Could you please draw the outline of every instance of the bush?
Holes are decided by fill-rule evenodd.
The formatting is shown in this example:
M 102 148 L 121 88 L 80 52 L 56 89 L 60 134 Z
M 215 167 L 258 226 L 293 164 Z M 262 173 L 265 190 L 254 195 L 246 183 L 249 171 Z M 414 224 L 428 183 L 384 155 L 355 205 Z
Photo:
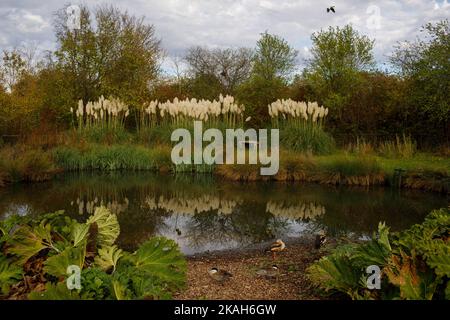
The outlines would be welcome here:
M 0 223 L 0 279 L 2 283 L 0 294 L 5 296 L 18 294 L 33 299 L 44 300 L 93 299 L 98 300 L 115 299 L 119 300 L 148 298 L 152 299 L 171 298 L 171 293 L 184 287 L 186 279 L 186 262 L 176 243 L 172 240 L 161 237 L 155 237 L 147 240 L 133 253 L 127 252 L 119 248 L 115 243 L 120 233 L 120 227 L 116 216 L 103 207 L 98 207 L 85 223 L 79 223 L 60 212 L 42 215 L 37 218 L 14 216 Z M 81 269 L 81 288 L 68 289 L 69 280 L 68 267 L 74 265 Z M 20 281 L 26 272 L 32 280 L 27 283 Z
M 307 269 L 308 276 L 311 281 L 326 293 L 331 294 L 337 293 L 346 295 L 353 299 L 412 299 L 416 300 L 427 299 L 450 299 L 450 248 L 448 241 L 450 226 L 450 209 L 440 209 L 430 213 L 422 224 L 418 224 L 403 232 L 389 233 L 389 229 L 382 223 L 379 224 L 378 231 L 369 241 L 358 244 L 346 244 L 333 249 L 331 254 L 322 258 Z M 371 265 L 377 265 L 381 270 L 381 290 L 368 290 L 366 282 L 366 268 Z
M 33 181 L 41 181 L 50 179 L 53 174 L 56 170 L 52 160 L 49 154 L 39 149 L 28 149 L 22 146 L 11 147 L 3 148 L 0 152 L 0 180 L 3 180 L 3 183 L 8 182 Z

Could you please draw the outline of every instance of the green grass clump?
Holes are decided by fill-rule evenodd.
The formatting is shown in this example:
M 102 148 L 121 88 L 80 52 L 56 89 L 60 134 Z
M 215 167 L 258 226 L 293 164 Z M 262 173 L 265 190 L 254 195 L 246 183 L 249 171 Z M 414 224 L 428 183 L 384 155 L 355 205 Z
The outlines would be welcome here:
M 331 153 L 335 147 L 335 143 L 332 137 L 319 126 L 312 127 L 308 126 L 297 126 L 288 124 L 280 129 L 280 145 L 287 149 L 299 152 L 307 152 L 320 155 Z
M 13 147 L 7 147 L 0 150 L 0 180 L 2 180 L 1 184 L 4 184 L 8 182 L 33 181 L 39 181 L 48 180 L 53 175 L 55 168 L 50 155 L 46 152 L 40 149 L 29 149 L 24 146 L 17 146 Z
M 53 153 L 56 163 L 61 167 L 67 170 L 100 170 L 104 171 L 121 170 L 149 170 L 158 171 L 164 166 L 170 166 L 170 150 L 162 147 L 152 149 L 136 145 L 118 145 L 106 146 L 93 144 L 88 146 L 86 150 L 68 147 L 59 147 L 55 149 Z
M 408 159 L 413 157 L 416 152 L 417 148 L 416 143 L 409 137 L 404 136 L 400 139 L 397 135 L 395 141 L 387 141 L 380 144 L 379 149 L 379 153 L 383 156 L 389 158 L 403 158 Z

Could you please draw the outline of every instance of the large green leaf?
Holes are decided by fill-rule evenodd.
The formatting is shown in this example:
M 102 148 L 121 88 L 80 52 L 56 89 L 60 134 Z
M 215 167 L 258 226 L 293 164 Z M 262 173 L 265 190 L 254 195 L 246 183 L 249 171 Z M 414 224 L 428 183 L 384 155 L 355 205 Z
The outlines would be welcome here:
M 16 283 L 22 279 L 22 268 L 12 264 L 8 261 L 6 257 L 0 254 L 0 294 L 8 294 L 11 285 Z
M 18 258 L 18 264 L 22 265 L 32 257 L 38 253 L 42 250 L 47 248 L 51 248 L 57 250 L 53 245 L 52 241 L 51 232 L 51 225 L 42 223 L 40 225 L 33 227 L 26 225 L 19 228 L 14 234 L 12 239 L 9 243 L 7 250 L 10 253 L 15 254 Z
M 183 255 L 180 251 L 177 244 L 173 240 L 162 237 L 155 237 L 142 244 L 139 248 L 133 255 L 131 259 L 134 265 L 137 269 L 142 271 L 176 287 L 184 285 L 186 278 L 186 261 Z
M 356 298 L 358 294 L 358 290 L 360 286 L 360 280 L 363 273 L 353 266 L 350 257 L 354 249 L 350 244 L 349 246 L 343 246 L 333 254 L 322 258 L 310 266 L 307 270 L 309 279 L 325 291 L 331 291 L 336 290 L 348 295 L 352 298 Z
M 77 247 L 68 247 L 58 254 L 52 256 L 47 259 L 44 264 L 44 271 L 49 274 L 58 277 L 67 276 L 67 268 L 72 265 L 75 265 L 82 269 L 84 264 L 86 252 L 86 242 L 84 242 L 84 245 L 80 245 Z
M 56 284 L 47 283 L 45 291 L 39 292 L 32 292 L 27 296 L 31 300 L 81 300 L 83 299 L 80 295 L 77 290 L 69 290 L 65 282 L 61 282 Z
M 120 233 L 120 227 L 116 215 L 111 213 L 107 208 L 103 207 L 98 207 L 95 211 L 93 215 L 87 220 L 87 224 L 96 223 L 98 228 L 98 233 L 97 242 L 99 246 L 103 247 L 107 247 L 113 245 Z
M 117 264 L 119 260 L 124 254 L 122 250 L 120 249 L 115 245 L 114 245 L 110 247 L 100 248 L 98 251 L 98 256 L 95 257 L 95 264 L 105 271 L 109 271 L 111 268 L 113 273 L 116 269 Z
M 431 300 L 439 282 L 435 277 L 432 271 L 421 266 L 419 261 L 413 255 L 412 257 L 402 253 L 400 256 L 395 255 L 391 257 L 388 266 L 384 271 L 388 277 L 389 281 L 400 288 L 400 296 L 402 299 L 415 300 Z
M 71 237 L 73 242 L 73 246 L 77 246 L 87 239 L 87 237 L 89 229 L 89 225 L 85 224 L 75 223 L 72 227 Z

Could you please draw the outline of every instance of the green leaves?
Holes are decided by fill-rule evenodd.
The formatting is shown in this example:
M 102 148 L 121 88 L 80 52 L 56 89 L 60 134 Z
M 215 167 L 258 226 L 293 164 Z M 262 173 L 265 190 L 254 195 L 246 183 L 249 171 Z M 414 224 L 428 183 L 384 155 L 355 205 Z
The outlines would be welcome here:
M 62 252 L 56 255 L 50 257 L 45 261 L 44 266 L 44 271 L 49 274 L 56 277 L 62 277 L 67 275 L 67 268 L 71 265 L 76 265 L 82 269 L 84 264 L 86 251 L 86 246 L 72 247 L 68 247 Z
M 98 233 L 97 242 L 99 246 L 105 247 L 113 245 L 120 233 L 120 227 L 116 215 L 111 213 L 107 208 L 103 207 L 98 207 L 95 211 L 94 215 L 87 220 L 87 224 L 91 224 L 95 222 L 98 227 Z
M 36 256 L 27 266 L 33 268 L 35 264 L 44 266 L 36 268 L 38 279 L 45 277 L 47 281 L 46 290 L 41 292 L 31 292 L 28 298 L 46 300 L 91 299 L 140 299 L 147 297 L 157 299 L 170 297 L 173 288 L 181 287 L 185 282 L 186 262 L 177 245 L 174 241 L 164 238 L 155 238 L 146 242 L 133 254 L 127 253 L 114 244 L 120 232 L 117 217 L 104 207 L 96 208 L 95 214 L 89 218 L 84 225 L 60 213 L 45 215 L 37 219 L 28 220 L 22 225 L 18 219 L 1 224 L 3 235 L 7 234 L 5 247 L 12 256 L 11 260 L 0 254 L 0 294 L 7 294 L 11 285 L 20 280 L 23 270 L 14 263 L 25 264 L 31 257 Z M 74 265 L 81 269 L 81 289 L 69 291 L 64 280 L 67 276 L 67 268 Z M 90 247 L 91 241 L 95 245 Z
M 69 290 L 67 287 L 65 282 L 61 282 L 56 284 L 47 283 L 45 291 L 41 292 L 32 292 L 27 296 L 31 300 L 81 300 L 82 298 L 79 293 L 75 290 Z
M 131 258 L 131 260 L 136 268 L 145 272 L 175 286 L 182 286 L 185 281 L 186 262 L 177 245 L 173 240 L 161 237 L 155 237 L 142 244 L 139 249 L 135 252 Z
M 404 232 L 391 234 L 386 226 L 380 222 L 377 233 L 370 241 L 361 244 L 345 245 L 336 248 L 332 254 L 319 260 L 308 269 L 308 276 L 313 282 L 326 291 L 340 291 L 353 298 L 370 298 L 379 297 L 409 299 L 431 299 L 448 296 L 449 288 L 445 284 L 450 276 L 450 246 L 448 242 L 448 230 L 450 230 L 450 214 L 449 209 L 442 209 L 431 212 L 422 224 L 413 226 Z M 367 290 L 365 280 L 367 276 L 364 272 L 368 265 L 376 265 L 381 268 L 382 276 L 382 290 L 379 294 Z
M 21 280 L 22 276 L 22 268 L 19 267 L 9 262 L 5 256 L 0 254 L 0 295 L 4 294 L 8 294 L 10 286 L 15 283 Z
M 72 228 L 71 235 L 71 237 L 73 241 L 73 246 L 77 246 L 87 239 L 87 237 L 89 230 L 89 226 L 90 225 L 86 224 L 75 223 Z
M 32 257 L 44 249 L 53 247 L 51 236 L 51 225 L 47 224 L 43 224 L 43 222 L 39 225 L 34 227 L 34 228 L 27 225 L 20 227 L 14 234 L 13 238 L 10 243 L 10 245 L 7 249 L 8 252 L 13 254 L 17 256 L 19 264 L 23 264 L 27 261 Z
M 124 256 L 123 250 L 119 249 L 118 247 L 114 245 L 114 246 L 104 248 L 100 248 L 98 251 L 98 256 L 95 257 L 95 264 L 101 268 L 103 270 L 107 272 L 112 268 L 113 273 L 116 269 L 117 264 L 120 258 Z

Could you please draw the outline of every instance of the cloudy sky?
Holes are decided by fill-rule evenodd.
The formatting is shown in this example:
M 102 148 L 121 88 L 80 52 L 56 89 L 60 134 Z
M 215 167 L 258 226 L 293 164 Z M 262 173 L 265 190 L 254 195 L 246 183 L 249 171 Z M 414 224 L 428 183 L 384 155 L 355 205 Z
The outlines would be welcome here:
M 162 40 L 163 46 L 169 56 L 182 56 L 187 48 L 194 45 L 213 47 L 236 47 L 241 46 L 254 47 L 260 33 L 266 30 L 284 37 L 294 47 L 299 51 L 299 66 L 308 54 L 311 33 L 330 26 L 340 26 L 351 23 L 362 33 L 376 40 L 375 53 L 378 62 L 381 67 L 397 41 L 412 40 L 418 35 L 419 27 L 428 22 L 450 17 L 450 0 L 380 0 L 371 2 L 358 0 L 315 0 L 311 1 L 299 0 L 121 0 L 111 1 L 89 0 L 85 1 L 69 0 L 70 4 L 85 4 L 92 8 L 101 4 L 112 4 L 137 16 L 144 16 L 147 21 L 155 26 L 157 34 Z M 64 4 L 59 0 L 0 0 L 0 50 L 27 45 L 37 46 L 40 50 L 54 49 L 56 45 L 53 34 L 52 19 L 53 13 Z M 326 8 L 335 4 L 336 13 L 327 13 Z M 165 68 L 170 70 L 170 64 L 166 61 Z

